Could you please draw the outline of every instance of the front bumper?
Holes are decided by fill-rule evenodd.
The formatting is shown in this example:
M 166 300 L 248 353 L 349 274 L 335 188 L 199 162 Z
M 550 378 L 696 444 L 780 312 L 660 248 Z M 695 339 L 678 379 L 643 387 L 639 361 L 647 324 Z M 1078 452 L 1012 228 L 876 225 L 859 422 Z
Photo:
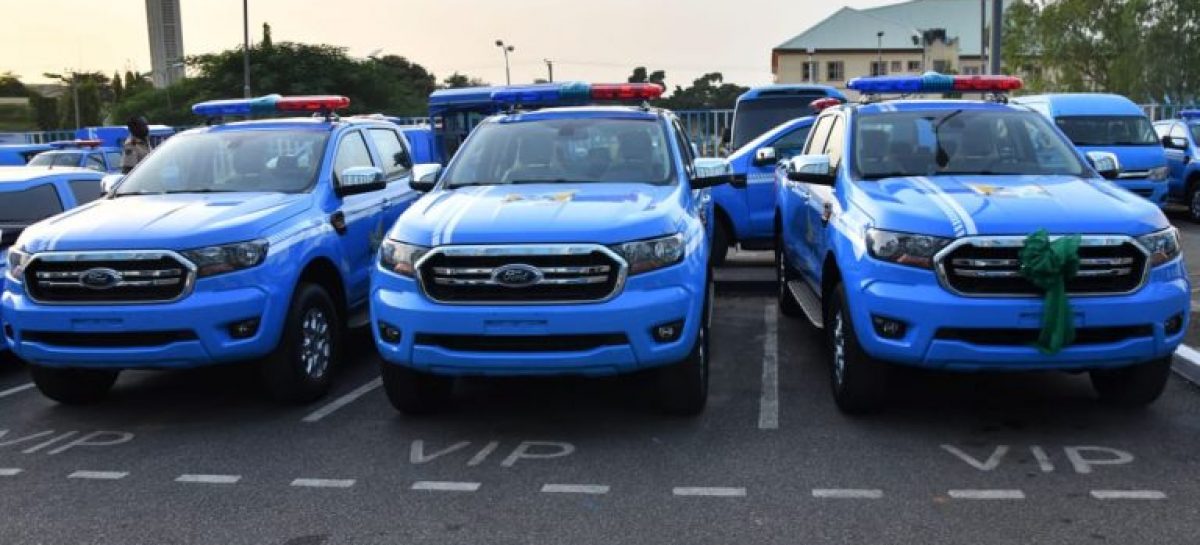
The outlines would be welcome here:
M 956 296 L 941 288 L 932 272 L 879 263 L 866 266 L 867 274 L 845 278 L 855 330 L 864 350 L 874 358 L 907 365 L 963 371 L 992 370 L 1002 371 L 1079 370 L 1127 366 L 1169 356 L 1182 341 L 1188 327 L 1191 288 L 1182 259 L 1153 269 L 1146 285 L 1132 295 L 1070 298 L 1077 330 L 1137 329 L 1144 332 L 1112 340 L 1094 339 L 1068 346 L 1057 354 L 1047 355 L 1024 343 L 988 344 L 963 340 L 944 333 L 955 328 L 1038 331 L 1042 317 L 1042 298 L 985 298 Z M 908 327 L 900 339 L 887 339 L 875 332 L 872 316 L 903 321 Z M 1182 314 L 1183 326 L 1177 333 L 1166 335 L 1164 321 Z
M 1170 187 L 1168 180 L 1153 181 L 1146 178 L 1122 178 L 1114 181 L 1117 185 L 1146 199 L 1161 207 L 1165 205 Z
M 32 302 L 20 284 L 9 280 L 0 303 L 0 314 L 12 333 L 7 342 L 21 359 L 44 366 L 116 369 L 166 369 L 195 367 L 250 359 L 267 355 L 278 342 L 287 299 L 269 291 L 270 282 L 258 282 L 258 274 L 245 271 L 198 281 L 193 293 L 176 302 L 163 304 L 45 305 Z M 234 323 L 253 318 L 259 318 L 258 331 L 247 339 L 235 339 L 228 329 Z
M 618 374 L 678 362 L 686 357 L 696 340 L 705 301 L 706 269 L 700 259 L 690 258 L 683 263 L 657 271 L 629 277 L 621 293 L 607 302 L 545 305 L 449 305 L 432 302 L 421 291 L 414 280 L 375 269 L 372 285 L 371 312 L 375 340 L 384 361 L 437 374 L 457 376 L 570 375 L 602 376 Z M 678 340 L 659 343 L 652 338 L 653 327 L 682 320 L 684 324 Z M 586 348 L 551 348 L 550 343 L 599 336 L 624 339 Z M 526 338 L 545 341 L 545 346 L 514 349 L 510 347 L 497 347 L 496 341 Z M 386 342 L 381 336 L 381 323 L 400 330 L 400 342 Z M 477 341 L 450 345 L 428 341 L 449 336 Z

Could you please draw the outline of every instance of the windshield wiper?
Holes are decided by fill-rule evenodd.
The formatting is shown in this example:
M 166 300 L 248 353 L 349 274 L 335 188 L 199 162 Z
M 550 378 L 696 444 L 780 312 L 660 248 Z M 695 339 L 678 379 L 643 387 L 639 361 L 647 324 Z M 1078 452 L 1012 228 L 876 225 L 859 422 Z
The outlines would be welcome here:
M 182 190 L 165 191 L 160 194 L 184 194 L 195 193 L 199 194 L 206 193 L 231 193 L 244 192 L 240 190 L 221 189 L 206 188 L 202 189 Z
M 161 195 L 165 193 L 163 192 L 134 191 L 130 192 L 124 192 L 115 194 L 112 198 L 116 198 L 128 196 L 138 196 L 157 195 Z
M 466 187 L 488 186 L 495 185 L 500 185 L 495 182 L 465 182 L 463 183 L 448 183 L 444 186 L 448 189 L 454 189 Z
M 936 162 L 940 168 L 944 168 L 949 162 L 949 155 L 942 143 L 939 132 L 942 125 L 954 117 L 962 113 L 965 110 L 959 109 L 941 118 L 934 127 L 934 135 L 937 143 Z
M 895 172 L 876 173 L 866 174 L 862 176 L 862 180 L 876 180 L 888 178 L 900 177 L 917 176 L 922 174 L 916 174 L 907 172 L 893 171 Z

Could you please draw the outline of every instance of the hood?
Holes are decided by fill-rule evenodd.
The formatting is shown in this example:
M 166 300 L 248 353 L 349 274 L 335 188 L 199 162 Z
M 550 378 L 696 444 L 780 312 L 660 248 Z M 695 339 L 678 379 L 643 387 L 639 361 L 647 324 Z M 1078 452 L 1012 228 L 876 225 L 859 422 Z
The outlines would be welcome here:
M 1157 145 L 1146 145 L 1144 146 L 1078 146 L 1079 151 L 1085 154 L 1090 151 L 1101 151 L 1114 153 L 1118 158 L 1122 171 L 1144 171 L 1154 168 L 1166 166 L 1166 158 L 1164 149 Z
M 419 245 L 533 243 L 556 242 L 586 242 L 609 244 L 670 234 L 680 230 L 681 187 L 625 183 L 587 183 L 578 185 L 556 184 L 503 185 L 468 187 L 452 190 L 440 190 L 423 197 L 405 212 L 390 233 L 392 239 Z
M 1106 181 L 1068 176 L 932 176 L 896 178 L 859 182 L 853 185 L 862 198 L 852 197 L 852 201 L 876 221 L 876 226 L 885 229 L 950 237 L 973 235 L 1027 235 L 1043 227 L 1053 234 L 1113 234 L 1140 235 L 1165 228 L 1170 225 L 1157 206 Z
M 221 193 L 217 194 L 187 194 L 132 196 L 100 200 L 40 222 L 26 229 L 19 242 L 29 251 L 71 251 L 121 249 L 165 249 L 180 250 L 250 240 L 260 237 L 263 230 L 304 210 L 312 197 L 308 194 L 254 193 Z

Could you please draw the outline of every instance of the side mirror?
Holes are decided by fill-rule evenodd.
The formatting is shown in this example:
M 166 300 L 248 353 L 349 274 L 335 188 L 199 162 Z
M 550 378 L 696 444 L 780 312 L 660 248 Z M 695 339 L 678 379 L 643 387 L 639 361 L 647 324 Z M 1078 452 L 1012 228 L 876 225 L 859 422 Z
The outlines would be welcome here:
M 405 149 L 403 149 L 395 153 L 394 160 L 396 163 L 406 169 L 411 169 L 414 165 L 413 160 L 409 151 Z
M 753 166 L 766 166 L 775 164 L 777 161 L 777 152 L 775 148 L 767 146 L 759 148 L 755 151 L 755 155 L 753 161 Z
M 828 186 L 834 185 L 836 178 L 832 169 L 830 157 L 826 155 L 800 155 L 789 160 L 785 165 L 786 177 L 792 181 Z
M 1110 152 L 1096 151 L 1086 152 L 1086 156 L 1089 163 L 1103 178 L 1111 180 L 1118 178 L 1121 172 L 1121 168 L 1119 160 L 1115 154 Z
M 113 191 L 125 177 L 123 174 L 110 174 L 102 177 L 100 183 L 102 193 L 106 195 L 111 195 Z
M 421 192 L 429 192 L 436 186 L 442 167 L 440 164 L 432 163 L 415 164 L 412 169 L 412 179 L 409 186 L 414 190 Z
M 716 158 L 699 158 L 692 163 L 695 174 L 691 181 L 691 189 L 700 189 L 725 184 L 736 184 L 735 178 L 732 167 L 727 160 Z
M 384 189 L 386 185 L 382 169 L 371 166 L 357 166 L 347 168 L 337 175 L 335 190 L 340 197 L 371 192 Z
M 1165 136 L 1162 139 L 1162 144 L 1165 148 L 1179 150 L 1187 150 L 1187 143 L 1185 138 Z

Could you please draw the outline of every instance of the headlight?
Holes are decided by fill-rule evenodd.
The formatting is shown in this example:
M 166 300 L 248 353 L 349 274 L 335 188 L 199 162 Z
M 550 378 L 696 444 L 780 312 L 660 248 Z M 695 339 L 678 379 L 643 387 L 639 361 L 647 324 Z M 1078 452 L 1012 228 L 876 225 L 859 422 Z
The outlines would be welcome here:
M 430 249 L 426 247 L 413 245 L 391 240 L 386 240 L 381 244 L 380 253 L 380 264 L 382 268 L 400 275 L 410 277 L 415 277 L 415 265 Z
M 1149 170 L 1147 178 L 1152 181 L 1162 181 L 1167 179 L 1169 175 L 1169 168 L 1165 166 L 1153 168 Z
M 682 261 L 685 253 L 685 245 L 683 236 L 679 233 L 671 236 L 647 240 L 631 242 L 611 246 L 611 249 L 623 257 L 628 264 L 630 275 L 654 270 L 672 265 Z
M 253 267 L 259 265 L 265 260 L 268 249 L 268 242 L 264 240 L 255 240 L 246 242 L 195 249 L 181 252 L 183 256 L 196 265 L 198 277 L 206 277 Z
M 882 261 L 903 265 L 927 269 L 932 269 L 934 256 L 950 243 L 953 239 L 933 236 L 887 231 L 878 229 L 869 229 L 866 236 L 867 247 L 871 256 Z
M 20 280 L 23 276 L 26 267 L 32 258 L 31 254 L 26 253 L 20 249 L 12 248 L 8 252 L 6 258 L 9 272 L 13 278 Z
M 1171 261 L 1181 254 L 1181 249 L 1177 230 L 1173 227 L 1136 238 L 1137 240 L 1150 254 L 1150 263 L 1152 267 Z

